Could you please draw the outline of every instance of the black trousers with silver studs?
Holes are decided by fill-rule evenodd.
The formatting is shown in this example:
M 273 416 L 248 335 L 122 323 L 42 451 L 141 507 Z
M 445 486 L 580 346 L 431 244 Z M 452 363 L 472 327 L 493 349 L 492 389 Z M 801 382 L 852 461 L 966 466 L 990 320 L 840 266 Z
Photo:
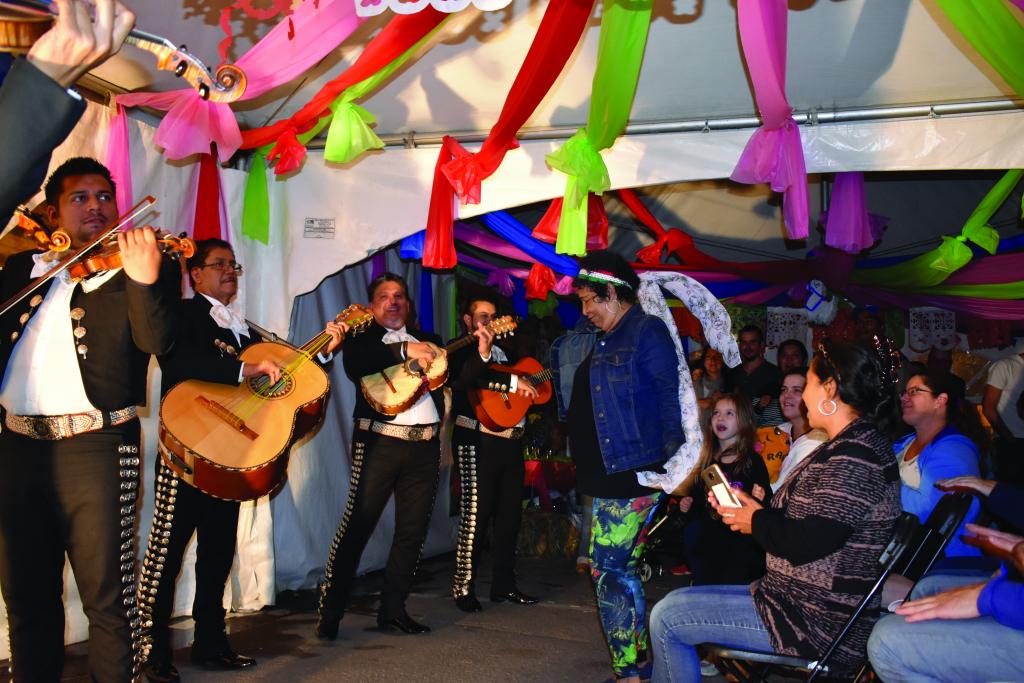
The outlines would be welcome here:
M 493 522 L 491 541 L 492 579 L 491 593 L 502 594 L 515 589 L 515 552 L 522 514 L 524 464 L 520 440 L 503 438 L 456 426 L 454 430 L 453 447 L 461 483 L 460 506 L 461 517 L 453 583 L 453 597 L 458 598 L 475 592 L 475 581 L 478 575 L 484 536 Z
M 428 441 L 407 441 L 357 429 L 353 438 L 352 467 L 347 506 L 330 548 L 324 580 L 321 589 L 320 609 L 343 610 L 348 599 L 361 555 L 389 499 L 395 496 L 395 531 L 385 571 L 385 584 L 377 620 L 386 621 L 405 613 L 405 605 L 428 530 L 437 488 L 440 456 L 439 441 L 436 436 Z
M 169 622 L 173 609 L 176 582 L 187 546 L 195 532 L 197 539 L 195 572 L 196 588 L 192 611 L 195 628 L 194 647 L 210 654 L 217 654 L 226 647 L 224 593 L 235 553 L 239 510 L 239 502 L 215 498 L 180 480 L 162 461 L 158 461 L 154 487 L 155 495 L 154 518 L 143 563 L 140 596 L 147 659 L 155 663 L 170 662 L 171 656 Z
M 123 683 L 139 676 L 139 618 L 135 603 L 136 515 L 139 468 L 139 422 L 135 421 L 57 441 L 34 440 L 4 429 L 0 434 L 0 582 L 8 614 L 14 681 L 59 681 L 64 664 L 65 609 L 62 600 L 65 553 L 70 561 L 89 626 L 88 663 L 91 679 L 99 682 Z

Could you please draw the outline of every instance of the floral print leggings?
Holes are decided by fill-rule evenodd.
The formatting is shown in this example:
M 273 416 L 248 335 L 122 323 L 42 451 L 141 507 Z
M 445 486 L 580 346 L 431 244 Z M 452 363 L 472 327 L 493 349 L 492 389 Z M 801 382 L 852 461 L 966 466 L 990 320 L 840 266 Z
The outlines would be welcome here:
M 648 635 L 646 624 L 646 603 L 642 585 L 638 573 L 638 563 L 646 544 L 646 528 L 663 494 L 658 493 L 631 499 L 594 498 L 590 552 L 594 585 L 599 616 L 609 649 L 616 678 L 625 678 L 638 675 L 638 660 L 646 658 Z

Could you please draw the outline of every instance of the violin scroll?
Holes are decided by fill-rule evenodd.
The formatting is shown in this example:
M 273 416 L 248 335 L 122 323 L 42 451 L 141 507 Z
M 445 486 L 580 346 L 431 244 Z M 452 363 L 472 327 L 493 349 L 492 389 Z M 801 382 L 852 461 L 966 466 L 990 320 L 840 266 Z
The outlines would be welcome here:
M 43 225 L 44 221 L 40 216 L 23 207 L 18 207 L 15 212 L 17 220 L 17 227 L 27 233 L 27 235 L 35 240 L 38 248 L 47 250 L 51 252 L 62 252 L 71 247 L 71 239 L 69 234 L 62 230 L 56 230 L 49 234 Z

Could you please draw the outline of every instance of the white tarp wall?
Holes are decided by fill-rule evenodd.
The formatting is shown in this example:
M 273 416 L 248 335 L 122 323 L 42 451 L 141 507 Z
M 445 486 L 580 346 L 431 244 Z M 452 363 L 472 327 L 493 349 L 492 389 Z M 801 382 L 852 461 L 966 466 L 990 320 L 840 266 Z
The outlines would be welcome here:
M 243 280 L 248 317 L 285 335 L 294 320 L 297 332 L 308 337 L 346 304 L 364 300 L 359 285 L 367 282 L 366 268 L 345 275 L 337 291 L 321 292 L 315 305 L 292 312 L 294 297 L 314 290 L 327 277 L 424 227 L 437 150 L 425 148 L 376 152 L 344 167 L 324 165 L 321 153 L 311 153 L 301 172 L 285 180 L 271 180 L 271 237 L 268 246 L 240 237 L 238 225 L 246 174 L 228 169 L 221 172 L 231 240 L 251 276 Z M 313 440 L 295 450 L 289 486 L 271 505 L 265 500 L 244 507 L 239 528 L 240 550 L 228 597 L 234 608 L 255 609 L 272 602 L 278 589 L 312 586 L 318 576 L 347 491 L 347 459 L 342 455 L 349 436 L 352 388 L 337 367 L 331 372 L 335 389 L 327 424 Z M 808 172 L 1024 168 L 1024 113 L 977 116 L 810 126 L 802 127 Z M 728 177 L 750 134 L 742 130 L 641 136 L 621 139 L 605 156 L 614 188 Z M 157 215 L 149 222 L 174 232 L 190 228 L 191 216 L 185 214 L 197 181 L 195 164 L 168 164 L 153 148 L 151 127 L 132 122 L 133 181 L 136 197 L 148 192 L 158 197 Z M 543 159 L 556 143 L 529 142 L 509 153 L 500 170 L 483 185 L 483 204 L 458 209 L 462 218 L 548 199 L 564 192 L 564 177 L 548 170 Z M 76 153 L 103 158 L 111 113 L 91 105 L 84 120 L 54 157 L 54 164 Z M 143 422 L 148 485 L 155 456 L 156 399 L 159 380 L 151 376 L 150 407 Z M 85 620 L 69 573 L 67 596 L 69 643 L 86 638 Z M 391 532 L 386 515 L 361 565 L 361 571 L 381 566 Z M 444 509 L 437 509 L 428 550 L 451 547 L 452 524 Z M 179 581 L 175 611 L 188 611 L 193 589 L 190 566 L 185 568 Z M 306 218 L 334 221 L 333 239 L 307 237 L 303 230 Z M 147 537 L 152 510 L 145 488 L 140 517 L 141 539 Z M 0 634 L 0 656 L 6 656 L 7 639 Z M 6 629 L 5 615 L 0 613 L 0 629 Z M 278 572 L 275 559 L 288 561 Z

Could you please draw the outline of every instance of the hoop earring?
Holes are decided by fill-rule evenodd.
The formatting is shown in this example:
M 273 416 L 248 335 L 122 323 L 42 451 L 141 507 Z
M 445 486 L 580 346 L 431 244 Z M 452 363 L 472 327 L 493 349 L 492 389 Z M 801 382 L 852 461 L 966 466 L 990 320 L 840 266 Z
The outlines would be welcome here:
M 817 408 L 819 413 L 826 417 L 834 415 L 838 411 L 838 406 L 836 402 L 832 399 L 823 399 L 818 402 Z M 823 407 L 825 403 L 831 403 L 832 405 L 831 409 L 827 412 Z

